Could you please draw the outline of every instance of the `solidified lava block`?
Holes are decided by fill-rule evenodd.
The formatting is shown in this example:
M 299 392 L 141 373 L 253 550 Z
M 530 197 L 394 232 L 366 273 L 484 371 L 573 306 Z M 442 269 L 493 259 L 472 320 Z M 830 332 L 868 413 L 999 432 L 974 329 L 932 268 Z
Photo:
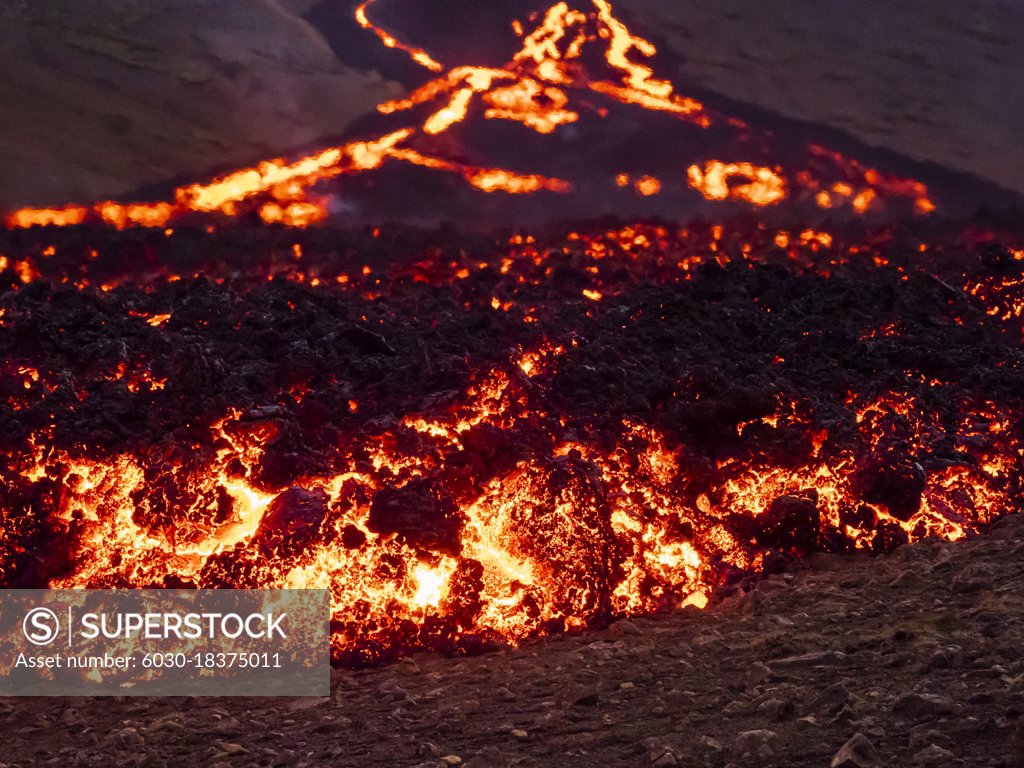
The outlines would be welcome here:
M 281 553 L 283 548 L 291 552 L 299 552 L 307 545 L 317 539 L 321 524 L 327 514 L 328 496 L 322 489 L 311 491 L 296 487 L 288 489 L 276 497 L 271 503 L 259 526 L 254 542 L 263 553 L 276 552 Z
M 273 573 L 285 563 L 298 557 L 314 543 L 325 543 L 330 540 L 331 527 L 322 525 L 328 513 L 328 496 L 322 489 L 308 490 L 292 486 L 272 500 L 251 540 L 246 541 L 210 556 L 196 581 L 206 588 L 257 588 L 267 583 Z
M 759 528 L 754 537 L 761 545 L 783 549 L 791 548 L 801 554 L 809 554 L 816 551 L 820 526 L 820 515 L 817 505 L 816 493 L 809 497 L 786 495 L 775 499 L 764 513 L 757 518 Z
M 883 504 L 892 516 L 903 521 L 908 520 L 919 510 L 926 481 L 926 472 L 919 463 L 907 461 L 897 461 L 882 463 L 873 463 L 862 472 L 859 479 L 863 489 L 861 498 L 870 503 Z
M 898 547 L 908 543 L 908 534 L 900 526 L 892 522 L 886 521 L 881 523 L 875 531 L 875 535 L 872 541 L 872 551 L 876 553 L 882 553 L 889 552 Z
M 517 552 L 543 565 L 549 572 L 548 598 L 557 609 L 566 615 L 581 616 L 591 621 L 607 614 L 613 578 L 622 560 L 613 535 L 606 494 L 594 467 L 574 454 L 537 464 L 535 474 L 521 476 L 517 496 L 523 500 L 515 505 L 506 524 L 513 533 L 518 533 Z
M 979 254 L 983 264 L 987 267 L 997 269 L 1007 268 L 1016 264 L 1016 259 L 1013 253 L 1008 248 L 1001 244 L 997 243 L 989 243 L 981 248 Z
M 484 587 L 483 579 L 484 573 L 484 566 L 479 562 L 468 557 L 460 560 L 456 571 L 451 578 L 449 594 L 445 601 L 445 606 L 449 614 L 465 626 L 469 626 L 473 624 L 479 611 L 483 604 L 479 597 Z
M 400 487 L 384 487 L 373 496 L 367 526 L 371 532 L 382 534 L 394 533 L 416 547 L 457 556 L 461 548 L 460 533 L 462 520 L 458 507 L 447 492 L 431 479 L 415 479 Z
M 468 455 L 472 456 L 477 469 L 482 473 L 489 474 L 500 468 L 506 468 L 512 465 L 516 459 L 517 451 L 517 444 L 502 430 L 486 424 L 479 424 L 459 434 L 459 441 Z

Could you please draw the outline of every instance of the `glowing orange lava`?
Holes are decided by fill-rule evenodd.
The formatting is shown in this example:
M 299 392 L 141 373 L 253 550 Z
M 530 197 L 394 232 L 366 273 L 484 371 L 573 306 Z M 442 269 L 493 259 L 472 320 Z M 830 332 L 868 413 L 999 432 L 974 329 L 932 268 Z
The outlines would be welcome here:
M 320 424 L 325 407 L 350 427 L 333 431 L 327 459 L 283 481 L 263 474 L 267 459 L 289 436 L 282 405 L 228 407 L 210 421 L 190 424 L 187 452 L 170 441 L 136 450 L 86 451 L 54 439 L 53 426 L 40 426 L 8 464 L 13 489 L 30 493 L 65 557 L 50 587 L 126 587 L 156 585 L 321 587 L 331 590 L 334 609 L 333 645 L 337 658 L 369 662 L 400 648 L 449 647 L 433 631 L 512 642 L 627 614 L 704 604 L 728 574 L 757 572 L 772 551 L 798 557 L 839 540 L 837 551 L 878 551 L 929 536 L 958 540 L 1013 509 L 1023 448 L 1018 410 L 959 390 L 927 373 L 894 369 L 889 379 L 921 383 L 914 392 L 883 386 L 814 401 L 773 389 L 765 404 L 714 438 L 723 450 L 703 455 L 648 407 L 649 422 L 616 413 L 597 430 L 575 413 L 573 387 L 556 399 L 562 374 L 599 378 L 580 393 L 615 387 L 629 364 L 628 355 L 600 375 L 586 355 L 595 336 L 574 332 L 564 318 L 612 319 L 612 338 L 649 313 L 688 312 L 689 301 L 632 301 L 629 290 L 685 289 L 707 265 L 740 277 L 766 261 L 823 279 L 839 268 L 878 270 L 884 252 L 825 230 L 773 230 L 756 224 L 744 233 L 724 225 L 633 225 L 573 231 L 550 242 L 520 231 L 488 255 L 434 253 L 380 268 L 362 264 L 340 274 L 312 261 L 309 242 L 290 241 L 276 262 L 257 264 L 248 291 L 274 284 L 278 323 L 300 304 L 356 296 L 364 309 L 389 307 L 389 298 L 437 288 L 445 314 L 465 302 L 466 318 L 542 330 L 532 343 L 502 345 L 485 366 L 469 367 L 464 382 L 401 409 L 373 415 L 380 393 L 338 386 L 326 399 L 303 381 L 282 383 L 278 400 L 295 408 L 314 398 L 313 423 Z M 182 328 L 195 335 L 211 320 L 192 306 L 140 305 L 155 284 L 174 293 L 194 279 L 200 292 L 223 282 L 236 266 L 211 264 L 203 272 L 126 274 L 101 282 L 89 271 L 105 257 L 98 254 L 69 273 L 84 296 L 105 296 L 103 322 L 127 322 L 130 338 L 150 333 L 160 349 Z M 1008 271 L 964 273 L 964 295 L 986 311 L 973 314 L 1020 338 L 1024 282 Z M 179 371 L 164 371 L 159 360 L 118 353 L 100 372 L 100 384 L 141 403 L 174 390 Z M 67 375 L 40 361 L 9 361 L 0 372 L 6 404 L 13 413 L 47 402 Z M 0 257 L 0 269 L 14 266 L 23 284 L 42 279 L 59 287 L 63 246 L 43 241 L 30 257 Z M 873 317 L 851 340 L 866 354 L 904 338 L 914 318 Z M 0 554 L 26 552 L 18 506 L 9 507 L 0 530 Z M 393 351 L 364 316 L 354 341 L 387 358 Z M 783 368 L 803 352 L 800 344 L 764 356 L 764 364 Z M 786 309 L 765 293 L 750 311 L 759 318 Z M 697 396 L 678 412 L 700 424 L 707 414 Z M 20 321 L 15 301 L 0 312 L 0 327 Z M 261 297 L 244 316 L 268 314 L 269 303 Z M 558 283 L 569 267 L 576 283 L 568 290 Z M 886 492 L 893 482 L 913 490 L 909 496 Z M 39 299 L 14 288 L 27 307 Z M 95 392 L 72 390 L 87 405 Z M 203 376 L 235 375 L 213 367 Z M 1015 251 L 1001 257 L 1018 267 Z
M 145 203 L 102 202 L 96 205 L 21 209 L 6 216 L 7 227 L 71 226 L 95 219 L 114 227 L 162 227 L 177 218 L 198 214 L 238 215 L 255 209 L 265 222 L 303 227 L 326 218 L 323 204 L 309 197 L 310 190 L 323 180 L 373 170 L 390 160 L 405 161 L 460 175 L 479 190 L 489 193 L 571 192 L 572 182 L 535 173 L 474 166 L 427 148 L 429 139 L 449 132 L 479 108 L 483 119 L 513 121 L 540 134 L 551 134 L 561 127 L 579 121 L 584 110 L 601 117 L 607 111 L 591 103 L 593 94 L 647 110 L 667 113 L 706 129 L 718 119 L 697 100 L 678 94 L 670 81 L 657 77 L 648 62 L 658 51 L 652 42 L 632 33 L 615 15 L 608 0 L 592 0 L 588 11 L 559 1 L 545 12 L 532 32 L 521 35 L 520 48 L 501 68 L 458 65 L 447 69 L 425 51 L 405 44 L 369 20 L 368 11 L 374 0 L 367 0 L 354 11 L 358 25 L 373 32 L 386 47 L 406 52 L 414 62 L 439 75 L 405 97 L 378 105 L 384 115 L 405 111 L 427 104 L 436 104 L 421 122 L 379 137 L 328 148 L 296 160 L 272 159 L 207 182 L 176 188 L 171 200 Z M 811 160 L 828 163 L 846 178 L 827 190 L 812 172 L 802 170 L 788 184 L 780 169 L 711 160 L 689 166 L 689 184 L 710 200 L 742 201 L 757 206 L 773 205 L 787 197 L 787 187 L 799 186 L 810 191 L 819 206 L 832 209 L 848 201 L 855 213 L 866 213 L 880 205 L 886 197 L 909 197 L 920 215 L 936 209 L 923 183 L 885 175 L 818 145 L 810 145 Z M 584 70 L 584 49 L 601 46 L 605 72 L 595 76 Z M 636 190 L 645 197 L 660 192 L 660 181 L 646 176 L 636 182 Z M 732 117 L 723 121 L 738 131 L 748 126 Z
M 691 165 L 687 173 L 690 185 L 710 200 L 737 200 L 744 201 L 756 206 L 766 206 L 778 203 L 786 198 L 786 185 L 784 180 L 775 170 L 746 163 L 724 163 L 713 159 L 703 166 Z

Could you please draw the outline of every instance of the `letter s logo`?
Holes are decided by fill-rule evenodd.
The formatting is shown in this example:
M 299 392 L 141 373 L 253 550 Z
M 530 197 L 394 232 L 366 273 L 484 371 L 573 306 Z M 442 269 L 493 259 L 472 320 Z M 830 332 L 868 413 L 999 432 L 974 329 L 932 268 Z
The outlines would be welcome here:
M 42 607 L 37 607 L 28 612 L 23 621 L 23 632 L 27 640 L 36 645 L 47 645 L 55 639 L 59 632 L 59 621 L 57 616 L 52 610 Z

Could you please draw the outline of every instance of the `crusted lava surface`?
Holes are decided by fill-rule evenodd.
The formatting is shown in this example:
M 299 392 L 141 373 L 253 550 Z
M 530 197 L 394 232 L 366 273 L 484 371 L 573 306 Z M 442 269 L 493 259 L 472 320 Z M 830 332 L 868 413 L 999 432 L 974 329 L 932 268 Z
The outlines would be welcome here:
M 333 656 L 359 666 L 425 649 L 458 652 L 705 601 L 713 588 L 826 551 L 878 553 L 926 536 L 961 539 L 1020 507 L 1024 379 L 1020 356 L 1024 294 L 1024 253 L 1012 236 L 933 222 L 874 228 L 860 221 L 821 231 L 781 231 L 742 217 L 723 224 L 594 222 L 534 234 L 468 235 L 445 229 L 292 230 L 240 223 L 218 230 L 36 229 L 0 234 L 0 399 L 0 504 L 0 578 L 5 586 L 320 586 L 333 592 Z

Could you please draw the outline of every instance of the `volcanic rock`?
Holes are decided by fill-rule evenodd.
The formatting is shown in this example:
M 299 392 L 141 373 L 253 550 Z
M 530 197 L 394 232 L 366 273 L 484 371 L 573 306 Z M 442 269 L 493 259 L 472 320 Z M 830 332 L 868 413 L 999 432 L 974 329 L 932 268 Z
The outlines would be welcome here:
M 893 706 L 893 712 L 914 719 L 927 716 L 940 716 L 950 714 L 956 711 L 956 707 L 951 699 L 940 695 L 915 693 L 905 693 L 898 697 Z
M 431 479 L 415 479 L 400 487 L 385 487 L 375 493 L 371 504 L 367 527 L 375 533 L 396 534 L 412 544 L 427 549 L 454 555 L 458 553 L 462 545 L 459 536 L 461 528 L 461 519 L 459 508 L 445 490 Z
M 912 760 L 915 765 L 924 766 L 945 766 L 954 765 L 958 762 L 954 753 L 936 745 L 933 744 L 918 752 L 913 756 Z
M 418 744 L 416 748 L 416 755 L 422 757 L 441 757 L 443 754 L 443 750 L 433 742 L 425 741 Z
M 771 668 L 762 662 L 758 661 L 751 665 L 747 670 L 744 676 L 747 681 L 753 684 L 757 684 L 765 681 L 771 678 L 774 673 Z
M 848 689 L 842 682 L 837 682 L 827 687 L 818 697 L 815 701 L 813 707 L 816 712 L 820 712 L 831 714 L 839 711 L 848 703 L 850 696 Z
M 782 496 L 773 501 L 766 512 L 757 518 L 758 529 L 755 536 L 758 542 L 766 546 L 784 548 L 791 547 L 803 555 L 810 554 L 816 549 L 820 527 L 820 514 L 818 510 L 816 493 L 806 497 L 790 496 Z
M 799 668 L 810 668 L 824 666 L 831 666 L 845 659 L 845 654 L 835 651 L 817 651 L 804 654 L 770 660 L 770 666 L 773 670 L 782 671 Z
M 767 719 L 774 721 L 780 721 L 791 718 L 795 712 L 795 706 L 792 701 L 775 698 L 770 698 L 761 702 L 757 708 Z
M 281 556 L 286 556 L 281 547 L 286 547 L 289 553 L 300 551 L 317 536 L 321 524 L 326 516 L 328 499 L 327 494 L 319 489 L 311 491 L 296 487 L 292 487 L 278 495 L 270 504 L 261 521 L 254 540 L 265 553 L 278 551 Z
M 831 768 L 877 768 L 880 764 L 877 754 L 874 747 L 864 734 L 858 732 L 844 744 L 832 759 L 830 764 Z
M 780 742 L 777 733 L 764 729 L 743 732 L 736 736 L 732 748 L 733 754 L 738 757 L 745 758 L 766 758 L 774 756 L 778 750 Z
M 380 354 L 393 355 L 397 354 L 395 350 L 382 335 L 357 326 L 343 330 L 340 335 L 343 339 L 364 354 Z
M 624 637 L 630 635 L 638 635 L 642 634 L 642 630 L 633 622 L 625 619 L 610 623 L 608 629 L 611 635 L 615 637 Z
M 1016 265 L 1017 261 L 1012 251 L 1004 245 L 999 243 L 987 243 L 979 249 L 979 254 L 983 265 L 989 268 L 1000 269 Z
M 493 745 L 490 745 L 480 750 L 471 758 L 466 763 L 467 768 L 505 768 L 509 763 L 500 749 Z
M 859 480 L 863 488 L 862 495 L 866 502 L 883 504 L 893 516 L 900 520 L 907 521 L 919 510 L 926 481 L 925 469 L 918 463 L 909 461 L 891 462 L 880 461 L 871 465 L 861 472 Z
M 598 691 L 592 687 L 578 692 L 571 697 L 571 705 L 578 707 L 592 707 L 597 706 L 600 701 L 600 696 Z

